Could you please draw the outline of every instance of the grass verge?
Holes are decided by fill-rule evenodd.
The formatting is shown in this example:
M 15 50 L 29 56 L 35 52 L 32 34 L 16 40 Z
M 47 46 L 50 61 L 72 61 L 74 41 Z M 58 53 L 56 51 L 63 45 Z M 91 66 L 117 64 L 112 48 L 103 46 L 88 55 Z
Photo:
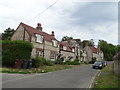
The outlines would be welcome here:
M 91 88 L 119 88 L 119 84 L 118 86 L 119 82 L 120 79 L 116 76 L 114 74 L 113 68 L 114 70 L 113 64 L 110 64 L 101 70 L 101 74 L 98 76 L 96 78 L 93 84 L 93 87 Z
M 22 69 L 8 68 L 4 67 L 0 68 L 0 72 L 3 73 L 12 73 L 25 74 L 39 73 L 45 73 L 54 71 L 66 69 L 74 67 L 78 67 L 81 65 L 55 65 L 51 66 L 44 66 L 41 68 L 36 68 L 26 69 Z

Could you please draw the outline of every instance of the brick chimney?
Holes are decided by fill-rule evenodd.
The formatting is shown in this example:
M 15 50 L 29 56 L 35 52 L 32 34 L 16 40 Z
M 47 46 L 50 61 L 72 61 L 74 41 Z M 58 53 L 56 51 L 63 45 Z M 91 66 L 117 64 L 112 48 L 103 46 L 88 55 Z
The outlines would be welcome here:
M 56 36 L 54 34 L 54 31 L 52 31 L 51 34 L 52 36 Z
M 40 23 L 38 23 L 36 29 L 36 30 L 41 31 L 42 31 L 42 28 Z

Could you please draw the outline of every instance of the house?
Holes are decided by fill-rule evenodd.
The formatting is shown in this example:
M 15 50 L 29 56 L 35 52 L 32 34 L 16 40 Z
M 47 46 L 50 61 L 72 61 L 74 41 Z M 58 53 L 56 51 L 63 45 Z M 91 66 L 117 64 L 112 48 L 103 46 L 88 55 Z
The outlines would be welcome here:
M 88 62 L 92 61 L 93 56 L 93 52 L 89 46 L 86 46 L 85 45 L 84 50 L 86 53 L 86 62 Z
M 11 38 L 11 40 L 25 40 L 31 42 L 33 45 L 33 49 L 31 53 L 31 57 L 35 58 L 37 56 L 41 56 L 49 60 L 54 61 L 57 59 L 57 55 L 59 54 L 59 42 L 55 37 L 54 31 L 51 32 L 51 34 L 48 34 L 43 31 L 40 23 L 38 23 L 36 28 L 34 28 L 21 22 Z
M 87 58 L 88 62 L 91 61 L 93 60 L 91 59 L 102 60 L 104 56 L 103 57 L 103 53 L 100 49 L 93 46 L 88 46 L 84 47 L 84 49 L 87 53 Z
M 90 47 L 92 51 L 93 55 L 93 58 L 96 58 L 96 60 L 102 60 L 103 58 L 103 52 L 99 49 L 92 46 L 93 47 Z
M 61 57 L 65 58 L 64 59 L 64 62 L 70 60 L 68 61 L 73 61 L 75 58 L 75 48 L 68 44 L 69 43 L 64 42 L 60 42 L 60 51 Z
M 87 62 L 87 53 L 81 45 L 80 47 L 80 61 L 83 62 Z
M 74 53 L 74 58 L 79 60 L 79 62 L 86 62 L 87 60 L 87 53 L 82 46 L 83 45 L 80 45 L 81 40 L 79 39 L 69 39 L 68 41 L 64 41 L 64 42 L 73 47 L 74 47 L 75 52 Z

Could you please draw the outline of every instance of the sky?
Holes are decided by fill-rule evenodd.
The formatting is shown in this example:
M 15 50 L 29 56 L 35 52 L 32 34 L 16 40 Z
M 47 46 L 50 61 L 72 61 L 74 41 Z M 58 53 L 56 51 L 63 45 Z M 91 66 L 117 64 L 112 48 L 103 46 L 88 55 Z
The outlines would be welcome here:
M 80 41 L 93 39 L 96 45 L 99 40 L 104 40 L 115 45 L 119 44 L 118 43 L 118 4 L 117 0 L 106 0 L 106 3 L 105 0 L 9 0 L 0 0 L 0 19 L 1 17 L 0 24 L 0 33 L 3 33 L 5 29 L 9 28 L 8 27 L 16 29 L 20 23 L 21 22 L 22 22 L 35 28 L 37 25 L 37 23 L 41 23 L 43 28 L 43 31 L 50 34 L 52 30 L 53 31 L 55 32 L 55 37 L 59 40 L 61 40 L 62 37 L 67 35 L 68 36 L 81 39 L 82 40 Z M 51 4 L 55 3 L 53 6 L 46 10 Z M 54 2 L 58 1 L 57 2 L 57 3 Z M 40 13 L 43 12 L 42 14 Z

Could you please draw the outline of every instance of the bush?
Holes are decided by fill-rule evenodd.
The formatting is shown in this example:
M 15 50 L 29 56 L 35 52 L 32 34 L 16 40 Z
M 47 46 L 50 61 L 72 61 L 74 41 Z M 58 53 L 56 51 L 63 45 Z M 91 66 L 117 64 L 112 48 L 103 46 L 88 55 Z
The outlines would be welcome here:
M 8 40 L 3 40 L 2 43 L 2 65 L 5 66 L 14 66 L 15 59 L 30 59 L 31 58 L 32 44 L 30 42 L 21 40 L 12 41 Z
M 39 57 L 35 57 L 37 58 L 33 59 L 33 63 L 34 61 L 33 65 L 35 68 L 39 68 L 39 67 L 44 65 L 44 64 L 43 60 Z
M 72 61 L 67 61 L 63 64 L 72 65 L 80 65 L 79 60 L 76 60 Z
M 37 58 L 33 59 L 33 63 L 34 61 L 33 65 L 35 68 L 39 68 L 41 65 L 41 67 L 45 65 L 52 66 L 54 64 L 50 61 L 49 61 L 42 57 L 35 57 Z
M 84 64 L 88 64 L 85 60 L 84 63 Z
M 57 58 L 57 61 L 56 59 L 55 64 L 63 64 L 64 58 L 63 57 L 61 58 Z

